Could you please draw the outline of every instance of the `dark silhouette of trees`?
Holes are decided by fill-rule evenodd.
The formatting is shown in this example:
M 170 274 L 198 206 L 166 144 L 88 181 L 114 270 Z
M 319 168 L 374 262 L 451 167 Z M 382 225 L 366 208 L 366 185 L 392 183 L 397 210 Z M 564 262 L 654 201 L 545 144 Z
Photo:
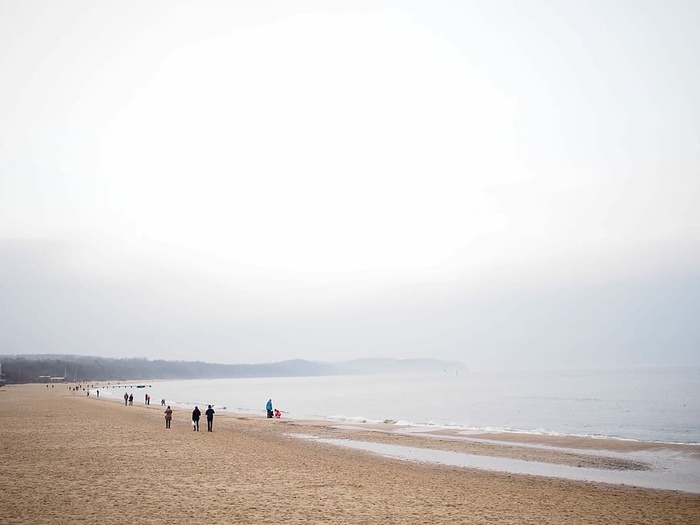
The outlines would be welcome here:
M 0 363 L 6 384 L 33 383 L 46 383 L 58 381 L 74 382 L 95 381 L 124 381 L 158 379 L 196 379 L 250 377 L 291 377 L 385 373 L 414 370 L 418 371 L 441 370 L 448 368 L 454 370 L 465 369 L 461 363 L 424 359 L 364 359 L 337 363 L 306 361 L 301 359 L 262 364 L 220 364 L 184 361 L 149 360 L 142 358 L 127 358 L 119 359 L 70 355 L 24 355 L 0 356 Z

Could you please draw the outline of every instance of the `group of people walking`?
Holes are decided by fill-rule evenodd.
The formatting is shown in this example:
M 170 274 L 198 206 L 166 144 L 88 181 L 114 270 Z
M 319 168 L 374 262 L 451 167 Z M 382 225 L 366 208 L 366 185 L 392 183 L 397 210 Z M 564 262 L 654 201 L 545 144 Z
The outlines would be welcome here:
M 207 421 L 207 432 L 213 432 L 213 417 L 215 412 L 211 405 L 209 405 L 205 413 Z M 192 413 L 192 421 L 193 431 L 199 431 L 199 421 L 202 413 L 196 405 Z M 164 412 L 166 429 L 171 428 L 171 424 L 173 412 L 169 404 Z
M 207 432 L 213 432 L 213 419 L 215 412 L 211 404 L 210 404 L 205 412 L 207 423 Z M 192 415 L 192 423 L 193 431 L 199 431 L 199 421 L 202 414 L 198 406 L 195 406 Z M 279 418 L 281 417 L 281 411 L 272 408 L 272 399 L 269 399 L 266 405 L 267 418 L 273 418 L 271 417 Z M 166 428 L 167 429 L 171 428 L 171 424 L 173 412 L 169 404 L 164 412 Z
M 273 409 L 272 399 L 268 399 L 266 406 L 266 410 L 267 418 L 281 418 L 281 412 L 277 409 Z M 213 432 L 213 419 L 215 412 L 211 404 L 204 413 L 207 421 L 207 432 Z M 192 415 L 192 421 L 193 431 L 199 431 L 199 421 L 202 414 L 198 406 L 195 406 Z M 171 423 L 173 416 L 173 411 L 169 404 L 164 411 L 165 425 L 166 430 L 171 428 Z M 125 406 L 129 406 L 133 405 L 133 395 L 125 392 L 123 398 L 124 398 Z M 145 394 L 145 404 L 150 406 L 151 395 Z M 164 397 L 161 401 L 161 406 L 166 406 Z M 99 397 L 99 389 L 97 394 Z
M 215 413 L 211 405 L 210 404 L 205 412 L 207 422 L 207 431 L 212 433 L 213 429 L 213 417 Z M 192 419 L 193 431 L 199 431 L 199 423 L 201 412 L 196 405 L 192 413 Z

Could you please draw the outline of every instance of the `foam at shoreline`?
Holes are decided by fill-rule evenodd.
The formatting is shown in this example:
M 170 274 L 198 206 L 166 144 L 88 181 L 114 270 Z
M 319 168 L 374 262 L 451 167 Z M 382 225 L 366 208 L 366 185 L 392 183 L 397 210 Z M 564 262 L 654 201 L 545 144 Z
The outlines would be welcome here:
M 525 447 L 506 442 L 493 443 L 433 432 L 431 437 L 398 432 L 396 425 L 365 425 L 347 430 L 333 423 L 290 418 L 270 419 L 254 414 L 235 414 L 217 410 L 213 432 L 193 432 L 189 421 L 192 407 L 174 409 L 172 428 L 166 429 L 161 404 L 124 406 L 123 401 L 39 385 L 23 385 L 0 389 L 0 460 L 4 468 L 0 483 L 0 506 L 3 510 L 3 523 L 141 523 L 146 515 L 150 523 L 176 524 L 197 522 L 222 523 L 433 523 L 454 524 L 496 522 L 627 524 L 644 522 L 686 524 L 700 523 L 700 495 L 684 492 L 638 488 L 626 485 L 579 481 L 529 474 L 512 474 L 470 467 L 457 467 L 431 461 L 444 450 L 452 457 L 477 456 L 480 461 L 512 464 L 544 462 L 551 465 L 600 469 L 608 462 L 609 470 L 634 466 L 622 459 L 614 460 L 604 454 L 584 454 L 546 447 Z M 368 444 L 427 456 L 427 461 L 407 460 L 365 450 Z M 326 443 L 326 439 L 359 442 L 358 449 Z M 608 442 L 611 448 L 638 446 L 628 443 Z M 313 439 L 299 439 L 289 434 L 312 435 Z

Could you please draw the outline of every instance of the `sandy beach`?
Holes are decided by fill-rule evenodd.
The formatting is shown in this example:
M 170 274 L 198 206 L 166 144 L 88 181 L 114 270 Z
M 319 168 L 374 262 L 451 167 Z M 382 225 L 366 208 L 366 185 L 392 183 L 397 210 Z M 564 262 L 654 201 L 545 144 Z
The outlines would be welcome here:
M 299 439 L 298 435 L 372 442 L 566 465 L 621 470 L 645 467 L 619 457 L 616 461 L 590 451 L 664 450 L 697 456 L 700 448 L 631 442 L 504 435 L 480 435 L 471 440 L 453 440 L 448 433 L 426 436 L 391 433 L 375 427 L 343 428 L 321 422 L 216 414 L 213 433 L 206 432 L 206 421 L 202 420 L 200 432 L 192 432 L 189 410 L 175 409 L 171 429 L 166 429 L 160 404 L 145 406 L 139 401 L 133 406 L 68 390 L 67 386 L 23 385 L 0 388 L 0 521 L 7 524 L 30 523 L 200 523 L 219 524 L 242 523 L 515 523 L 560 524 L 649 523 L 700 524 L 700 494 L 533 476 L 390 459 L 369 452 L 331 445 L 315 439 Z

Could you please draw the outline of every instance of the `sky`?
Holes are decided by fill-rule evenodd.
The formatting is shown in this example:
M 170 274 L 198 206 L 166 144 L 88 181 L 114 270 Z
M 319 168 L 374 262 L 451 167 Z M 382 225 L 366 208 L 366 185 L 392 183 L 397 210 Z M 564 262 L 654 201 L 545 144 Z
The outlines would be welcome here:
M 329 361 L 371 357 L 456 359 L 474 370 L 699 365 L 700 359 L 700 4 L 694 1 L 343 1 L 0 1 L 0 354 L 56 353 L 236 363 L 262 363 L 296 358 Z

